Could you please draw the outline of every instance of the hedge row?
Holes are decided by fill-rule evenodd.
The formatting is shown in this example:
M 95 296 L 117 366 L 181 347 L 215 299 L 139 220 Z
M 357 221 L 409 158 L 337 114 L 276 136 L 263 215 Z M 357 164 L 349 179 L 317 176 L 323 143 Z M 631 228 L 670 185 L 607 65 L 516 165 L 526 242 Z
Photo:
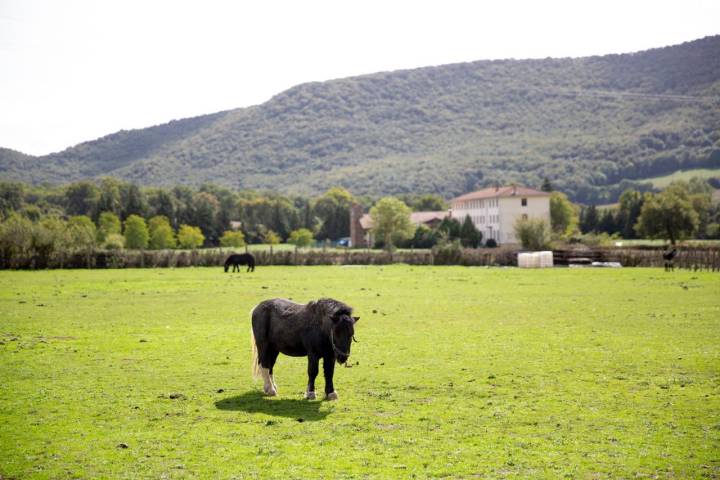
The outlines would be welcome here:
M 509 247 L 486 249 L 440 249 L 396 252 L 392 253 L 375 251 L 349 250 L 343 252 L 315 250 L 278 251 L 274 252 L 267 251 L 253 252 L 257 265 L 385 265 L 395 263 L 415 265 L 511 266 L 516 266 L 518 249 Z M 41 259 L 36 257 L 0 259 L 0 268 L 7 269 L 84 268 L 164 268 L 187 267 L 221 267 L 230 252 L 215 249 L 186 251 L 169 250 L 151 251 L 132 250 L 94 251 Z M 627 267 L 663 267 L 662 249 L 610 248 L 596 248 L 590 250 L 566 251 L 555 251 L 556 263 L 558 258 L 579 257 L 590 257 L 595 261 L 618 262 Z M 674 265 L 678 268 L 720 270 L 720 247 L 693 247 L 680 249 Z

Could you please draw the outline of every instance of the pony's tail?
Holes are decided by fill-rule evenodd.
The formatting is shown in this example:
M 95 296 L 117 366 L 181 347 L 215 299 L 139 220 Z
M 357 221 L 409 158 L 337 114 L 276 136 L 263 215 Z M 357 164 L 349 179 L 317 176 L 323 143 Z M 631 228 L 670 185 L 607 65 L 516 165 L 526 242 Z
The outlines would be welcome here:
M 251 344 L 252 348 L 251 361 L 251 371 L 253 379 L 258 379 L 261 377 L 260 372 L 259 360 L 258 356 L 258 352 L 256 343 L 254 333 L 251 326 Z
M 260 359 L 258 358 L 257 347 L 257 343 L 255 340 L 255 332 L 253 329 L 252 325 L 250 325 L 250 343 L 252 347 L 252 356 L 250 360 L 250 370 L 252 373 L 253 378 L 257 379 L 260 378 Z M 250 312 L 250 316 L 251 320 L 255 314 L 255 306 Z

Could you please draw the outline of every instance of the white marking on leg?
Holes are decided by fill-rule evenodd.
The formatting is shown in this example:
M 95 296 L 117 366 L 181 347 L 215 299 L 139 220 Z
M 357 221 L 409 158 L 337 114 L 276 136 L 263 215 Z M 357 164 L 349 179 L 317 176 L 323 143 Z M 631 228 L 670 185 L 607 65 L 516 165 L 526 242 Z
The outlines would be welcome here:
M 326 396 L 326 400 L 332 401 L 337 400 L 339 399 L 338 394 L 334 391 L 329 393 Z
M 263 390 L 266 395 L 273 396 L 277 394 L 277 392 L 273 385 L 270 373 L 269 374 L 269 369 L 265 368 L 260 369 L 264 384 Z
M 314 391 L 308 391 L 310 390 L 306 391 L 304 398 L 308 400 L 314 400 L 316 399 L 316 395 Z

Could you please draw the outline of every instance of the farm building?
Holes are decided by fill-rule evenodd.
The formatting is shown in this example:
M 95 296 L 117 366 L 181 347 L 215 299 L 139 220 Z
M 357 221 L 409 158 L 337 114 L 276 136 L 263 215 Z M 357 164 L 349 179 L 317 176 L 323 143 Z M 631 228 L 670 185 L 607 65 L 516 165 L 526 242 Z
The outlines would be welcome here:
M 499 244 L 518 243 L 514 233 L 514 225 L 518 218 L 539 218 L 550 221 L 549 193 L 525 187 L 513 186 L 493 187 L 465 194 L 451 200 L 451 209 L 447 211 L 412 212 L 410 218 L 415 225 L 424 224 L 434 229 L 446 216 L 462 222 L 468 214 L 476 227 L 483 235 L 484 240 L 492 238 Z M 356 204 L 351 207 L 350 218 L 350 246 L 363 248 L 373 245 L 374 240 L 372 233 L 372 219 L 369 214 L 363 212 L 362 206 Z
M 518 243 L 514 231 L 514 226 L 518 218 L 540 218 L 550 222 L 550 193 L 514 185 L 510 186 L 488 188 L 462 195 L 452 200 L 452 217 L 462 221 L 468 214 L 476 227 L 482 232 L 484 240 L 492 238 L 499 244 Z

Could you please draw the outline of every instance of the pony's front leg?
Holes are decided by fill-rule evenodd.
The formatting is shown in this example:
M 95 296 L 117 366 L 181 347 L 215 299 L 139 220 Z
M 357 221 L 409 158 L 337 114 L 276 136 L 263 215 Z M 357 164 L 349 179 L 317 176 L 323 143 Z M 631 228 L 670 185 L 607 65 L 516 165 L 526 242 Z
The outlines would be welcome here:
M 323 358 L 323 366 L 325 381 L 325 386 L 326 400 L 337 400 L 338 396 L 334 389 L 333 380 L 334 368 L 335 364 L 335 360 L 334 356 L 327 356 Z
M 308 354 L 308 381 L 307 390 L 305 394 L 305 399 L 312 400 L 316 399 L 315 388 L 315 381 L 317 376 L 319 372 L 319 358 Z

